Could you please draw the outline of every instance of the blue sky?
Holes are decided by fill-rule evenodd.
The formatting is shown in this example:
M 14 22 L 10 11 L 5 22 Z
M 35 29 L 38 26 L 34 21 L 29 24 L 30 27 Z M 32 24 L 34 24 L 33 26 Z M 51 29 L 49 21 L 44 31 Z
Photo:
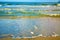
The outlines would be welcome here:
M 0 2 L 58 2 L 60 0 L 0 0 Z

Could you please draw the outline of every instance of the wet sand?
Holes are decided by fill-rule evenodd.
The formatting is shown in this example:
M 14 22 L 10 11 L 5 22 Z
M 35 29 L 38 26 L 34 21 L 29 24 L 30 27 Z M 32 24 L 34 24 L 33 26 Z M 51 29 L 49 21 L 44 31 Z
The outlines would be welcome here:
M 11 38 L 7 37 L 9 38 L 0 38 L 0 40 L 60 40 L 60 37 L 43 37 L 31 38 L 19 38 L 13 39 L 15 38 Z

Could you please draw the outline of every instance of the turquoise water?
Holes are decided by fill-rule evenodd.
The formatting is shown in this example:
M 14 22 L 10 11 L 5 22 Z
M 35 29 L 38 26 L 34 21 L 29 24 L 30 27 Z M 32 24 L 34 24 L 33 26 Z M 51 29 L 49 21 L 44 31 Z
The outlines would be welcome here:
M 43 4 L 52 5 L 60 3 L 60 2 L 0 2 L 0 4 L 4 5 L 8 4 L 6 5 L 42 5 Z
M 7 6 L 9 5 L 0 7 L 0 16 L 36 16 L 42 14 L 46 14 L 44 15 L 49 14 L 60 14 L 60 7 L 58 6 L 50 6 L 52 5 L 48 6 L 49 5 L 45 6 L 38 6 L 34 5 L 36 6 L 24 5 L 15 5 L 17 6 L 13 5 Z M 56 10 L 56 11 L 52 11 L 52 10 Z M 46 11 L 47 10 L 49 11 Z M 57 11 L 57 10 L 58 10 L 59 11 Z

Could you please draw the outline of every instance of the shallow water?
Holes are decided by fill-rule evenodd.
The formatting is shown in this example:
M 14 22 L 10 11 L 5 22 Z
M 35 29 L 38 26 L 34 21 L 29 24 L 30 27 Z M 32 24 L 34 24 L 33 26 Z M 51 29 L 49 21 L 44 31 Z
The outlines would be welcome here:
M 53 35 L 53 31 L 54 32 L 59 35 L 60 35 L 60 30 L 59 32 L 60 28 L 60 16 L 59 18 L 57 17 L 42 17 L 38 18 L 34 18 L 30 19 L 31 18 L 27 18 L 13 19 L 0 19 L 0 35 L 10 34 L 16 37 L 18 36 L 21 37 L 26 37 L 39 36 L 41 34 L 44 36 L 49 36 Z

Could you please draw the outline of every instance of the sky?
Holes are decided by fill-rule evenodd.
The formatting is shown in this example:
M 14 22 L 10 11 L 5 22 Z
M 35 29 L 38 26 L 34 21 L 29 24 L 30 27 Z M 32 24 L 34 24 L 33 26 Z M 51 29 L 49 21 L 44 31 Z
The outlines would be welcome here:
M 0 0 L 0 2 L 58 2 L 60 0 Z

